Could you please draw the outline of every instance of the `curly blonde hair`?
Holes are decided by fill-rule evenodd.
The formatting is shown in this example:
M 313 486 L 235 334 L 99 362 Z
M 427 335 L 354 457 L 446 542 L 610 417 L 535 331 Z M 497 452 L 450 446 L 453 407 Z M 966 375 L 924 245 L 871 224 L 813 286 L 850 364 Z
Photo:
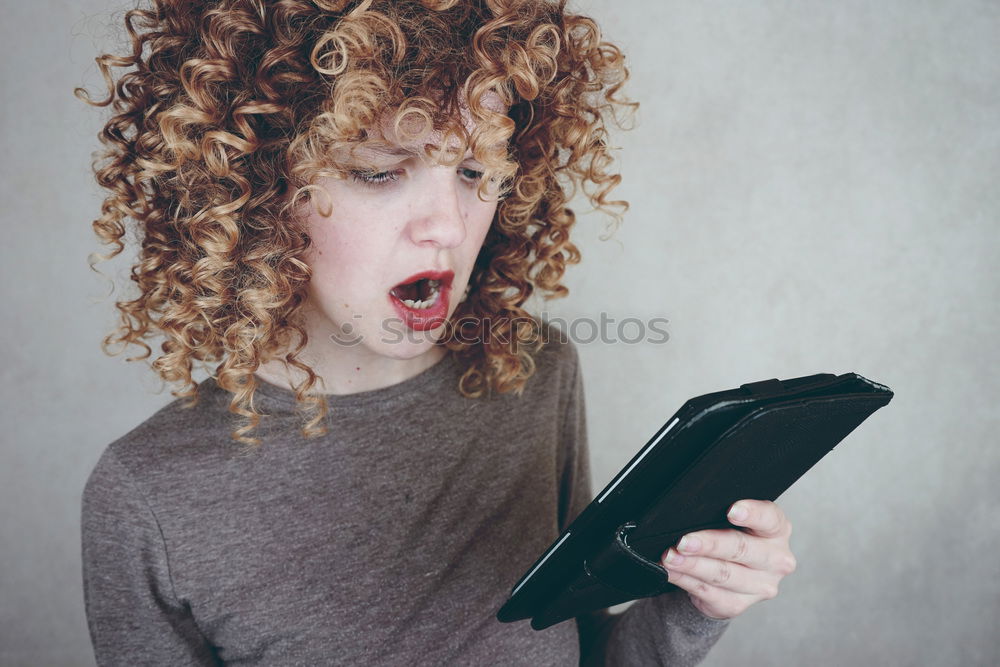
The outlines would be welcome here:
M 185 385 L 172 395 L 198 402 L 198 384 L 191 378 L 194 362 L 218 362 L 213 377 L 232 396 L 228 410 L 246 420 L 231 436 L 251 446 L 261 442 L 247 434 L 259 425 L 260 414 L 253 407 L 257 368 L 273 358 L 306 373 L 295 391 L 298 406 L 309 413 L 301 433 L 307 437 L 325 433 L 326 399 L 311 391 L 319 376 L 298 357 L 308 339 L 299 319 L 311 273 L 303 257 L 311 240 L 290 205 L 308 196 L 316 176 L 338 172 L 333 149 L 363 142 L 387 109 L 395 109 L 395 127 L 413 117 L 457 137 L 486 168 L 485 182 L 501 183 L 502 197 L 472 274 L 469 295 L 451 319 L 460 330 L 438 341 L 466 361 L 459 391 L 470 398 L 491 391 L 520 392 L 534 370 L 533 355 L 541 347 L 540 324 L 521 307 L 535 291 L 547 298 L 566 295 L 562 274 L 581 257 L 568 235 L 576 217 L 566 205 L 579 189 L 617 224 L 628 203 L 607 198 L 621 178 L 612 169 L 606 124 L 637 105 L 618 94 L 628 75 L 621 50 L 603 39 L 593 19 L 565 12 L 565 0 L 217 0 L 151 0 L 151 5 L 124 14 L 132 53 L 96 58 L 109 95 L 95 102 L 80 88 L 75 93 L 90 104 L 114 110 L 99 136 L 105 148 L 93 169 L 98 183 L 109 191 L 93 228 L 109 252 L 95 256 L 104 261 L 123 252 L 126 223 L 133 220 L 141 247 L 130 272 L 139 296 L 116 302 L 120 325 L 102 341 L 103 350 L 134 343 L 145 351 L 129 361 L 151 357 L 147 338 L 163 334 L 162 354 L 150 364 L 164 381 Z M 471 136 L 454 118 L 461 102 L 477 122 Z M 508 112 L 499 114 L 483 102 L 487 94 L 499 96 Z M 491 327 L 491 336 L 477 335 L 486 321 Z M 112 68 L 128 68 L 115 80 Z

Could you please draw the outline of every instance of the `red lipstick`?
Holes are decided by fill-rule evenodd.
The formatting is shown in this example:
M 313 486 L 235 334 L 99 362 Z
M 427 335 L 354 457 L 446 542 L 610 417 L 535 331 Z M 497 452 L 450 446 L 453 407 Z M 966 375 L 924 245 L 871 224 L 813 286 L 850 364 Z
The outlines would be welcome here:
M 407 327 L 415 331 L 426 331 L 444 324 L 448 313 L 450 296 L 454 274 L 452 270 L 438 271 L 422 271 L 407 278 L 391 289 L 388 295 L 390 302 Z

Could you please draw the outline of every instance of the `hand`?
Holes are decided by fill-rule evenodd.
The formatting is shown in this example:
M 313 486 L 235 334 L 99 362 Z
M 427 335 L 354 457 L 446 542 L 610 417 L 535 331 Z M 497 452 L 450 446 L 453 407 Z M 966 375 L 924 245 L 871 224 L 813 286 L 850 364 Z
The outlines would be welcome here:
M 672 547 L 662 554 L 662 565 L 668 571 L 669 581 L 687 592 L 694 606 L 706 616 L 719 620 L 735 617 L 757 602 L 776 597 L 780 580 L 795 570 L 796 560 L 789 547 L 791 524 L 779 507 L 771 501 L 753 500 L 740 500 L 731 507 L 727 516 L 730 522 L 745 529 L 711 529 L 692 532 L 682 537 L 676 548 Z M 745 515 L 740 514 L 739 509 L 745 510 Z

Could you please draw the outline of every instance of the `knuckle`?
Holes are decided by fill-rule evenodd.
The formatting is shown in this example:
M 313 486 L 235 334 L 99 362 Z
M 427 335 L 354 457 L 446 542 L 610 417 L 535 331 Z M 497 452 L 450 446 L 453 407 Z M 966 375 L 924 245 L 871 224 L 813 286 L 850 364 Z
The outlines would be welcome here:
M 720 584 L 726 584 L 732 577 L 732 569 L 726 561 L 721 561 L 714 577 L 713 583 Z
M 762 594 L 765 599 L 773 599 L 777 596 L 778 592 L 778 585 L 771 583 L 773 584 L 766 584 L 763 589 Z
M 794 555 L 789 554 L 785 560 L 784 568 L 784 572 L 786 575 L 791 574 L 796 570 L 797 566 L 797 561 Z
M 747 608 L 747 606 L 735 603 L 721 604 L 717 605 L 720 616 L 726 618 L 733 618 L 743 613 Z
M 700 597 L 707 598 L 712 595 L 713 588 L 703 581 L 698 581 L 694 586 L 695 591 L 698 593 Z
M 784 528 L 787 521 L 783 511 L 777 504 L 770 502 L 768 508 L 769 511 L 765 512 L 766 515 L 773 531 L 778 531 Z
M 731 559 L 736 562 L 745 562 L 749 552 L 750 546 L 748 537 L 742 532 L 737 532 L 735 551 Z

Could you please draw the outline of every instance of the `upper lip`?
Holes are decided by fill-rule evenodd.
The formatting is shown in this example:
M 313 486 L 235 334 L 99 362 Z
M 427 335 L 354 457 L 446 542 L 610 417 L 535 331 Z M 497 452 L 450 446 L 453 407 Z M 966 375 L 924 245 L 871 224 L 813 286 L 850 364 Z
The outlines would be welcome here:
M 440 270 L 426 270 L 413 275 L 396 284 L 393 288 L 414 282 L 421 279 L 434 280 L 438 280 L 445 287 L 450 287 L 454 276 L 454 272 L 450 270 L 438 271 Z

